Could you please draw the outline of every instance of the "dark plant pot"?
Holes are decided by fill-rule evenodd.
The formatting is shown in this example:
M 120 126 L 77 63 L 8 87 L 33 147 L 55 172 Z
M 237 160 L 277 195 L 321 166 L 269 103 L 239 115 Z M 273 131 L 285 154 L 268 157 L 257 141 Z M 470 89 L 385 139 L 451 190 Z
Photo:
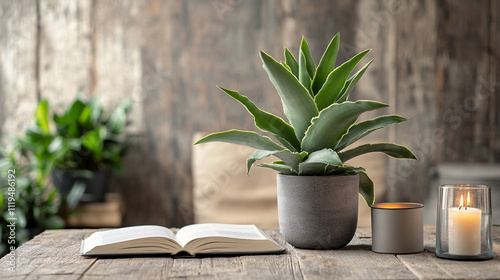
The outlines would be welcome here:
M 278 174 L 277 179 L 278 197 L 278 210 L 280 231 L 288 243 L 298 248 L 315 249 L 335 249 L 342 248 L 350 242 L 356 232 L 358 212 L 358 185 L 359 175 L 335 176 L 306 176 L 284 175 Z
M 51 173 L 51 177 L 54 184 L 59 190 L 62 195 L 66 194 L 70 191 L 74 184 L 78 182 L 82 183 L 85 187 L 85 191 L 81 198 L 80 202 L 86 203 L 87 202 L 103 202 L 108 188 L 109 181 L 111 174 L 110 170 L 91 172 L 90 176 L 86 176 L 78 175 L 78 172 L 70 170 L 66 170 L 54 169 Z

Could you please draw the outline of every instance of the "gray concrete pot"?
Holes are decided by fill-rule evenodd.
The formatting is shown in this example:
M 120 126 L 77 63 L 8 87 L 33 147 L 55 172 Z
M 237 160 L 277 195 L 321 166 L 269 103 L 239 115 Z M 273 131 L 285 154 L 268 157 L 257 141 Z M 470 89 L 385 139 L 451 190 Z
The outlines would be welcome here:
M 350 242 L 356 230 L 358 211 L 358 185 L 359 175 L 337 176 L 299 176 L 278 174 L 277 179 L 278 197 L 278 210 L 280 231 L 288 243 L 298 248 L 317 249 L 333 249 L 342 248 Z

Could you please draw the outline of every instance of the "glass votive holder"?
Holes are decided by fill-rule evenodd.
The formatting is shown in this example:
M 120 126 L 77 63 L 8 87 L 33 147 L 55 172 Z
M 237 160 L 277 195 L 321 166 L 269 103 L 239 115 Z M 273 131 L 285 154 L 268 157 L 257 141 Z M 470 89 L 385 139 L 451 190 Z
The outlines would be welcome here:
M 484 185 L 443 185 L 439 187 L 439 197 L 437 209 L 436 234 L 436 244 L 435 253 L 437 257 L 449 259 L 464 260 L 482 260 L 489 259 L 493 257 L 491 214 L 491 191 L 489 187 Z
M 422 252 L 424 247 L 423 242 L 423 205 L 418 203 L 379 203 L 371 205 L 372 239 L 372 251 L 379 253 L 402 254 L 415 253 Z

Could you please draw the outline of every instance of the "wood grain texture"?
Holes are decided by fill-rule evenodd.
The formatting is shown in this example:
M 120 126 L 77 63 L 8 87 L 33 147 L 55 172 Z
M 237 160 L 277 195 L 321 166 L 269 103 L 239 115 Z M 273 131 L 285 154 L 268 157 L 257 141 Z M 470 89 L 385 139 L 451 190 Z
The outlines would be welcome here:
M 490 3 L 490 32 L 488 52 L 490 56 L 489 60 L 490 64 L 490 76 L 485 90 L 489 93 L 489 101 L 488 114 L 489 124 L 487 129 L 489 132 L 489 148 L 490 154 L 489 161 L 498 162 L 500 158 L 500 112 L 497 111 L 500 106 L 500 98 L 498 92 L 500 89 L 500 52 L 499 48 L 500 44 L 500 2 L 492 0 Z
M 40 25 L 39 43 L 40 47 L 39 68 L 40 73 L 39 78 L 41 98 L 48 99 L 52 106 L 67 106 L 79 92 L 83 94 L 90 94 L 91 34 L 91 0 L 70 1 L 52 0 L 40 1 L 39 15 Z
M 359 227 L 352 241 L 345 248 L 338 250 L 309 250 L 297 249 L 287 243 L 276 229 L 263 230 L 286 248 L 286 253 L 273 255 L 254 255 L 205 257 L 133 257 L 103 258 L 83 257 L 79 255 L 81 239 L 96 230 L 52 230 L 46 231 L 22 246 L 16 251 L 18 264 L 15 273 L 4 270 L 7 266 L 7 257 L 0 259 L 0 278 L 5 279 L 36 279 L 40 278 L 55 279 L 164 279 L 168 278 L 225 279 L 323 279 L 327 278 L 344 279 L 497 279 L 500 274 L 500 227 L 495 227 L 493 231 L 494 239 L 494 259 L 480 262 L 454 261 L 436 258 L 434 254 L 435 238 L 435 227 L 427 226 L 424 231 L 425 248 L 423 253 L 398 255 L 390 254 L 379 254 L 371 251 L 371 232 L 369 227 Z
M 0 143 L 4 144 L 9 137 L 14 136 L 20 136 L 24 127 L 31 123 L 37 102 L 36 95 L 36 49 L 37 15 L 36 3 L 32 1 L 17 1 L 15 2 L 7 1 L 0 4 L 0 102 Z
M 438 40 L 436 77 L 438 86 L 437 95 L 438 104 L 440 108 L 440 126 L 444 131 L 445 136 L 439 148 L 437 160 L 443 162 L 457 161 L 480 162 L 498 162 L 500 158 L 494 158 L 497 142 L 491 134 L 496 135 L 499 125 L 496 115 L 500 104 L 494 93 L 491 89 L 493 81 L 490 71 L 491 62 L 495 61 L 493 51 L 485 51 L 490 49 L 490 24 L 491 18 L 495 13 L 490 12 L 490 5 L 496 5 L 493 1 L 483 0 L 472 3 L 467 1 L 438 1 L 439 13 L 437 31 Z M 496 50 L 497 46 L 490 50 Z
M 396 38 L 398 38 L 396 45 L 396 83 L 395 108 L 394 112 L 408 118 L 406 122 L 395 127 L 394 142 L 404 145 L 411 149 L 420 160 L 416 161 L 389 159 L 389 168 L 387 176 L 389 191 L 388 201 L 424 201 L 429 187 L 428 169 L 434 162 L 435 144 L 434 133 L 436 125 L 437 106 L 435 100 L 435 78 L 434 74 L 436 49 L 436 23 L 437 9 L 435 1 L 400 1 L 396 18 Z
M 176 197 L 170 192 L 169 177 L 182 176 L 171 172 L 172 168 L 168 160 L 171 153 L 168 147 L 168 138 L 173 136 L 168 116 L 171 93 L 163 90 L 170 76 L 169 51 L 169 10 L 170 2 L 160 1 L 120 1 L 106 2 L 96 1 L 94 6 L 95 22 L 93 32 L 95 39 L 95 70 L 96 74 L 95 85 L 95 94 L 106 104 L 113 105 L 125 98 L 133 99 L 133 108 L 130 114 L 131 132 L 138 136 L 133 138 L 134 147 L 124 161 L 125 175 L 113 180 L 111 189 L 123 194 L 127 206 L 123 222 L 128 225 L 154 223 L 164 225 L 175 224 L 172 220 L 176 215 L 173 201 Z

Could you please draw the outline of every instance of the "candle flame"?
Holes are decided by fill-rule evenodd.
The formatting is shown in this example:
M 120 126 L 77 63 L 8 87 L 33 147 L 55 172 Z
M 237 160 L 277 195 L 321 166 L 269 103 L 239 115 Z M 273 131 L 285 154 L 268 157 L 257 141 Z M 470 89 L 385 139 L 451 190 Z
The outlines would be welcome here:
M 467 195 L 467 200 L 465 206 L 465 210 L 467 210 L 467 209 L 470 204 L 470 192 L 468 192 Z M 464 208 L 464 202 L 463 195 L 462 193 L 460 199 L 459 210 L 461 210 L 463 206 Z

